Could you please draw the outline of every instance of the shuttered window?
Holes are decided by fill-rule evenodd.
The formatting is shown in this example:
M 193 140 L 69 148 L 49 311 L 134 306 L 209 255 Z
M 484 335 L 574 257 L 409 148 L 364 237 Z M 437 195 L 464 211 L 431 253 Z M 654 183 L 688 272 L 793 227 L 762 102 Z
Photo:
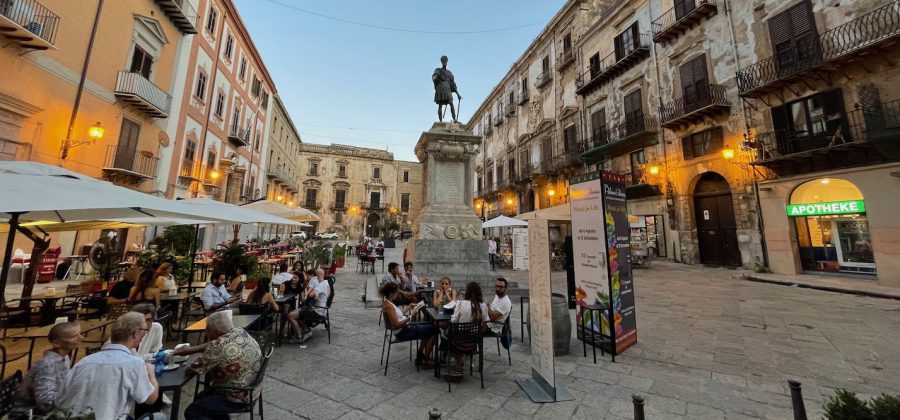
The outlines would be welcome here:
M 605 109 L 599 109 L 591 114 L 591 132 L 592 136 L 591 141 L 593 145 L 605 144 L 607 141 L 607 133 Z
M 642 109 L 642 102 L 641 89 L 638 89 L 633 92 L 625 96 L 624 106 L 625 118 L 626 135 L 634 134 L 644 129 L 644 121 Z
M 150 77 L 153 59 L 151 55 L 138 46 L 135 46 L 131 64 L 130 71 L 134 73 L 139 73 L 149 80 Z
M 771 18 L 768 22 L 771 43 L 775 56 L 776 70 L 781 78 L 806 68 L 820 61 L 821 57 L 818 40 L 818 35 L 813 17 L 811 4 L 809 0 L 804 0 Z
M 692 11 L 695 7 L 695 0 L 674 0 L 674 7 L 676 21 L 680 19 Z
M 570 125 L 564 129 L 564 148 L 566 152 L 575 151 L 577 147 L 577 133 L 575 125 Z
M 553 157 L 552 140 L 548 135 L 542 141 L 541 157 L 544 162 L 549 161 Z
M 636 21 L 627 29 L 614 38 L 614 42 L 616 61 L 619 61 L 639 46 L 639 40 L 638 25 Z
M 683 98 L 685 109 L 684 111 L 688 112 L 695 109 L 701 105 L 709 102 L 709 83 L 707 70 L 706 57 L 703 55 L 688 62 L 681 66 L 680 70 Z
M 600 60 L 599 53 L 596 53 L 590 57 L 589 60 L 590 71 L 591 79 L 595 78 L 600 72 Z
M 715 127 L 682 138 L 682 147 L 684 159 L 688 160 L 718 152 L 723 146 L 723 132 L 721 127 Z

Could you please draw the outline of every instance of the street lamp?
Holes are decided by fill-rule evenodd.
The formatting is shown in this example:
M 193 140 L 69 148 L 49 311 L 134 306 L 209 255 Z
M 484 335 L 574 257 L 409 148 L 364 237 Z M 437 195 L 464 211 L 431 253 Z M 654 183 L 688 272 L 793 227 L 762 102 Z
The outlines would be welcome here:
M 649 173 L 652 175 L 658 175 L 660 171 L 660 167 L 656 165 L 654 165 L 649 167 Z
M 277 203 L 278 202 L 282 202 L 284 198 L 282 195 L 278 195 L 276 198 Z
M 728 148 L 724 148 L 722 151 L 723 158 L 727 160 L 731 160 L 735 157 L 735 153 L 734 149 Z
M 212 169 L 210 172 L 210 179 L 214 181 L 218 179 L 220 175 L 220 172 L 216 169 Z
M 88 135 L 89 139 L 85 140 L 69 139 L 64 139 L 62 146 L 61 159 L 67 159 L 69 150 L 78 146 L 86 144 L 92 144 L 103 138 L 105 131 L 100 122 L 97 122 L 88 128 Z

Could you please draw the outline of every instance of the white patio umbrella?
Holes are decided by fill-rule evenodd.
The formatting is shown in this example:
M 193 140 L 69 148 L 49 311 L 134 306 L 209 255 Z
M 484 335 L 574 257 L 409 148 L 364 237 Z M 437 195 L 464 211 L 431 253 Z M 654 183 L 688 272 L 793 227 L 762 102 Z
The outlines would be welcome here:
M 282 204 L 267 200 L 262 200 L 250 203 L 240 206 L 246 208 L 256 210 L 289 219 L 301 222 L 320 221 L 319 216 L 307 209 L 300 207 L 295 207 Z
M 482 227 L 485 228 L 506 227 L 509 226 L 527 226 L 527 222 L 520 220 L 501 215 L 483 223 Z

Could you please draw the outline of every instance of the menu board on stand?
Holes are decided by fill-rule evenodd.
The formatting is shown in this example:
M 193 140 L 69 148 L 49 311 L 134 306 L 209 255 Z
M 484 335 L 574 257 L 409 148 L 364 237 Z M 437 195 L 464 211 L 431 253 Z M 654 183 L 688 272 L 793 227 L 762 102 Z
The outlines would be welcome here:
M 524 227 L 513 227 L 512 230 L 513 252 L 513 270 L 527 270 L 529 265 L 528 248 L 529 250 L 528 241 L 528 229 Z

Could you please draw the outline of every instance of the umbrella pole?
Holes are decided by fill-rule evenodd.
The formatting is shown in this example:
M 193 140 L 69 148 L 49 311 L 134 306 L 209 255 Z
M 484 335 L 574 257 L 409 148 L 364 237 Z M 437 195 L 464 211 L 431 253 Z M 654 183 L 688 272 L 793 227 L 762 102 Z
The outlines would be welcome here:
M 196 255 L 197 251 L 196 251 L 199 234 L 199 224 L 194 225 L 195 229 L 195 234 L 192 241 L 191 248 L 190 256 L 191 260 L 191 264 L 188 284 L 188 288 L 189 292 L 193 292 L 192 285 L 194 281 L 195 263 Z
M 233 241 L 236 242 L 238 241 L 240 226 L 239 224 L 234 224 L 233 227 Z
M 9 223 L 9 229 L 7 243 L 4 252 L 4 257 L 2 265 L 2 271 L 0 271 L 0 305 L 5 304 L 5 288 L 7 284 L 8 275 L 11 265 L 11 261 L 15 237 L 19 224 L 19 217 L 20 213 L 12 213 L 8 223 Z

